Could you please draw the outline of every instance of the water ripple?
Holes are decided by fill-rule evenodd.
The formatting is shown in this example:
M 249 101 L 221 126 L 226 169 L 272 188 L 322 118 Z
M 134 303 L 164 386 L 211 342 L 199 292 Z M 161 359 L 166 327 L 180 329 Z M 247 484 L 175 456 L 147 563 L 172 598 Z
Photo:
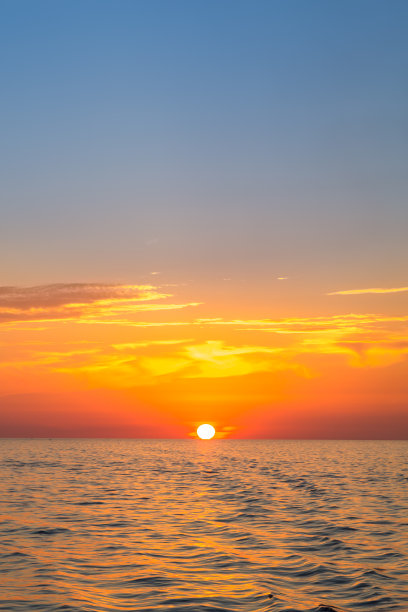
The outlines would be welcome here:
M 1 575 L 0 610 L 6 612 L 151 612 L 155 610 L 166 612 L 384 612 L 408 609 L 407 442 L 331 442 L 217 441 L 45 440 L 0 440 L 1 491 L 0 496 Z

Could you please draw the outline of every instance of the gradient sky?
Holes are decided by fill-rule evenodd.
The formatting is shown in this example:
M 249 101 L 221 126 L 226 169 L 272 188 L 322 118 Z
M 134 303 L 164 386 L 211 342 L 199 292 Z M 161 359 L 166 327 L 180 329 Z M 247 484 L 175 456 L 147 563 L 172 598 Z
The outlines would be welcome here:
M 0 435 L 139 436 L 188 436 L 200 422 L 213 422 L 221 436 L 247 437 L 399 438 L 408 434 L 408 313 L 407 168 L 408 150 L 408 5 L 405 1 L 347 0 L 299 0 L 47 1 L 3 0 L 0 9 L 1 104 L 0 345 Z

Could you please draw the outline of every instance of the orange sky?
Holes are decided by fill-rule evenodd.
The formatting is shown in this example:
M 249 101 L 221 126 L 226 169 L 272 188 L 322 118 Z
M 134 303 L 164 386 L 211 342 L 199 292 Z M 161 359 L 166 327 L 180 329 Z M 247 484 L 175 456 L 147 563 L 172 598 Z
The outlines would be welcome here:
M 317 293 L 302 304 L 301 291 L 291 288 L 291 279 L 271 280 L 268 304 L 253 292 L 250 296 L 233 285 L 204 301 L 205 287 L 197 300 L 193 285 L 160 283 L 154 274 L 155 285 L 60 284 L 23 288 L 2 287 L 0 291 L 1 351 L 0 381 L 1 395 L 0 428 L 4 436 L 189 437 L 201 421 L 213 423 L 220 437 L 337 438 L 398 438 L 407 435 L 407 315 L 402 313 L 407 287 L 341 289 Z M 286 298 L 291 316 L 282 317 L 279 311 Z M 315 316 L 301 315 L 314 310 Z

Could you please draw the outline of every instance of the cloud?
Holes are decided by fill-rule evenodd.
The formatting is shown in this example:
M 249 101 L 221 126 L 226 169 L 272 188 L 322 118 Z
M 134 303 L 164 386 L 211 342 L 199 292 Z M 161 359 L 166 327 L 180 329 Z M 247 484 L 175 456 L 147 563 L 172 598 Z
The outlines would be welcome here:
M 408 315 L 396 316 L 372 313 L 354 313 L 326 316 L 271 318 L 232 318 L 187 316 L 189 306 L 197 306 L 198 302 L 178 303 L 162 286 L 97 284 L 53 284 L 26 288 L 0 287 L 0 320 L 10 325 L 2 327 L 10 337 L 3 365 L 0 369 L 1 383 L 5 389 L 19 388 L 23 384 L 34 389 L 53 384 L 82 388 L 98 386 L 123 388 L 144 385 L 155 385 L 158 380 L 218 379 L 256 374 L 290 371 L 303 378 L 326 373 L 331 363 L 339 367 L 370 368 L 387 367 L 407 359 L 406 327 Z M 81 346 L 73 346 L 71 342 L 80 340 Z M 55 326 L 63 320 L 72 323 Z M 26 332 L 30 324 L 34 333 Z
M 170 298 L 171 294 L 161 292 L 159 288 L 151 285 L 128 285 L 72 283 L 46 285 L 22 288 L 18 287 L 0 287 L 0 322 L 10 323 L 15 322 L 65 320 L 91 320 L 97 318 L 107 319 L 111 317 L 120 315 L 126 318 L 134 313 L 142 311 L 172 310 L 199 305 L 196 303 L 181 304 L 161 303 L 155 302 Z
M 129 343 L 125 343 L 113 344 L 112 347 L 117 350 L 122 351 L 132 351 L 137 350 L 141 348 L 145 348 L 155 346 L 169 346 L 181 344 L 185 344 L 191 342 L 191 339 L 173 339 L 171 340 L 149 340 L 141 342 Z
M 195 322 L 187 321 L 136 321 L 123 319 L 117 320 L 112 320 L 94 319 L 88 318 L 90 319 L 82 319 L 77 322 L 79 323 L 89 325 L 105 325 L 122 327 L 149 328 L 190 326 Z M 176 305 L 178 309 L 198 305 L 195 303 L 189 303 L 187 304 Z M 151 310 L 155 310 L 152 306 Z
M 375 294 L 386 294 L 408 292 L 408 287 L 398 287 L 396 288 L 371 288 L 361 289 L 343 290 L 331 292 L 325 295 L 352 295 Z
M 151 285 L 131 285 L 84 283 L 71 283 L 67 284 L 59 283 L 29 287 L 12 287 L 6 286 L 0 287 L 0 307 L 27 309 L 37 307 L 59 306 L 72 303 L 89 303 L 106 299 L 128 299 L 149 300 L 168 296 L 158 293 L 157 288 Z
M 262 346 L 227 346 L 223 341 L 212 340 L 198 345 L 191 345 L 185 348 L 184 353 L 188 358 L 192 367 L 186 374 L 187 377 L 199 377 L 212 378 L 240 376 L 256 372 L 264 372 L 284 368 L 292 368 L 293 366 L 283 362 L 280 357 L 283 349 L 274 347 Z M 274 356 L 266 359 L 265 354 Z
M 164 357 L 155 356 L 155 357 L 141 357 L 138 364 L 146 374 L 154 377 L 177 373 L 183 370 L 189 366 L 189 360 L 185 358 L 176 356 Z
M 218 326 L 231 326 L 241 330 L 254 331 L 260 331 L 281 334 L 302 334 L 328 332 L 348 333 L 357 332 L 365 328 L 371 328 L 388 324 L 393 324 L 406 323 L 408 320 L 408 315 L 398 316 L 377 315 L 373 313 L 361 314 L 349 313 L 351 314 L 341 315 L 310 317 L 293 317 L 277 319 L 235 319 L 229 320 L 220 318 L 204 319 L 197 319 L 196 323 L 201 325 Z
M 122 387 L 138 385 L 152 385 L 158 377 L 187 378 L 212 378 L 235 377 L 260 372 L 294 369 L 302 376 L 309 375 L 305 367 L 290 362 L 283 355 L 282 349 L 265 346 L 231 346 L 219 340 L 206 341 L 200 344 L 195 344 L 188 340 L 133 343 L 112 346 L 118 352 L 90 355 L 87 362 L 57 365 L 56 372 L 72 375 L 83 378 L 94 384 L 102 379 L 105 386 Z M 162 351 L 153 351 L 157 346 L 161 347 Z M 191 342 L 182 348 L 179 346 Z
M 408 346 L 406 342 L 378 342 L 348 342 L 338 343 L 350 351 L 351 358 L 349 363 L 354 367 L 368 367 L 372 368 L 379 367 L 386 367 L 406 360 L 408 353 Z
M 279 352 L 279 349 L 262 346 L 247 346 L 231 347 L 225 346 L 222 341 L 214 340 L 212 341 L 208 341 L 200 345 L 195 345 L 191 346 L 186 349 L 189 355 L 196 359 L 202 360 L 215 361 L 219 358 L 246 354 L 265 353 L 274 353 Z

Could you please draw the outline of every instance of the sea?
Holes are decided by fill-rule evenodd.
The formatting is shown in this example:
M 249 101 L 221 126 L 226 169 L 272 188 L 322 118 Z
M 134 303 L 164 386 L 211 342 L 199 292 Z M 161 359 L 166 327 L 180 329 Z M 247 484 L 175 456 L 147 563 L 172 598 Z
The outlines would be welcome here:
M 161 440 L 63 439 L 0 439 L 0 610 L 10 612 L 120 612 L 174 611 L 187 612 L 332 612 L 408 611 L 408 441 Z

